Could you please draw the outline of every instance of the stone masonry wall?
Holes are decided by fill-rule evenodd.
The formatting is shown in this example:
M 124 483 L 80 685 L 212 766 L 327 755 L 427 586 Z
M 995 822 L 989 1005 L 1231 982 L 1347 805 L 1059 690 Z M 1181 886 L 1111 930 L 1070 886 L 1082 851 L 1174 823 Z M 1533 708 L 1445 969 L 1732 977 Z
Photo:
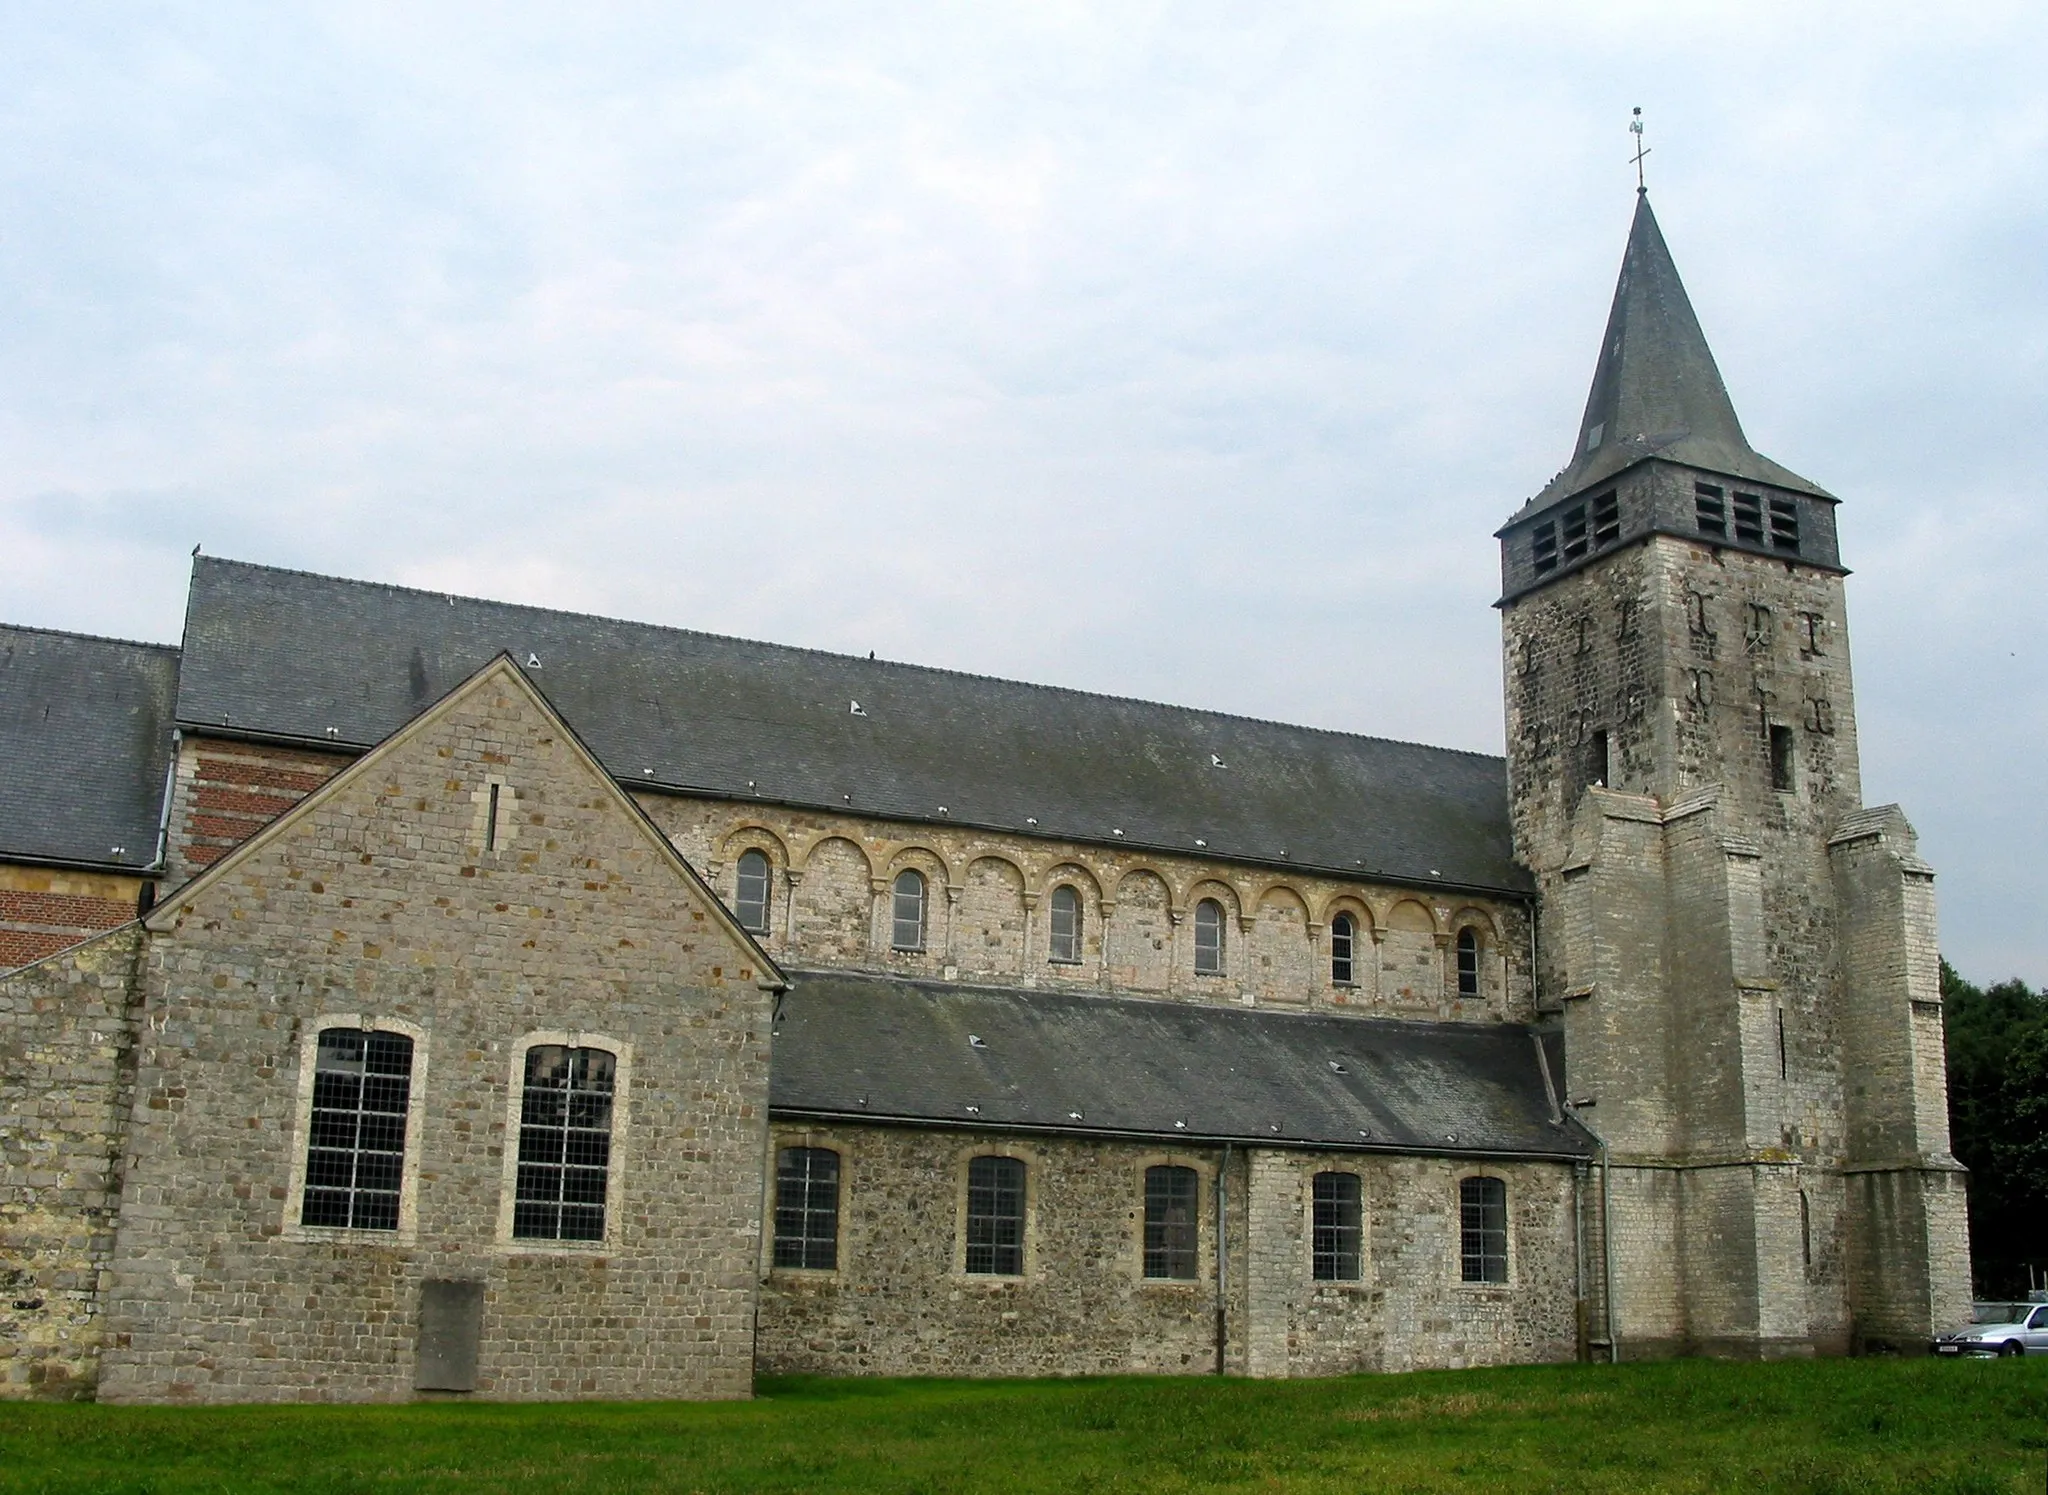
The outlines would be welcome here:
M 130 1093 L 135 991 L 144 936 L 134 924 L 0 979 L 0 1397 L 90 1397 L 98 1379 L 102 1329 L 100 1278 L 112 1251 L 120 1192 L 121 1137 Z
M 108 1400 L 402 1399 L 413 1396 L 422 1282 L 449 1279 L 484 1285 L 476 1393 L 501 1398 L 748 1395 L 771 1009 L 760 968 L 645 825 L 513 674 L 494 669 L 360 763 L 330 794 L 155 911 L 124 1205 L 109 1290 L 101 1396 Z M 416 1038 L 407 1184 L 397 1231 L 304 1226 L 295 1208 L 303 1177 L 314 1035 L 326 1024 L 395 1028 Z M 515 1241 L 508 1228 L 520 1045 L 525 1040 L 603 1047 L 620 1056 L 606 1239 L 589 1243 Z M 501 813 L 487 823 L 488 787 L 496 782 Z

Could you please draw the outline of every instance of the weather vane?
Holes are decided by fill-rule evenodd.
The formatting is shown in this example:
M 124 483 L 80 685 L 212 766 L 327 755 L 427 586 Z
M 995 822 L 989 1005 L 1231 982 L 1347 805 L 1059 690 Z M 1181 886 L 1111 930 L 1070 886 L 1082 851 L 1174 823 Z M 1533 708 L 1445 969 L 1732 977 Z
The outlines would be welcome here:
M 1633 109 L 1633 117 L 1630 124 L 1630 131 L 1637 139 L 1637 148 L 1632 160 L 1638 169 L 1638 194 L 1646 192 L 1643 162 L 1650 150 L 1643 142 L 1644 126 L 1641 107 L 1636 105 Z

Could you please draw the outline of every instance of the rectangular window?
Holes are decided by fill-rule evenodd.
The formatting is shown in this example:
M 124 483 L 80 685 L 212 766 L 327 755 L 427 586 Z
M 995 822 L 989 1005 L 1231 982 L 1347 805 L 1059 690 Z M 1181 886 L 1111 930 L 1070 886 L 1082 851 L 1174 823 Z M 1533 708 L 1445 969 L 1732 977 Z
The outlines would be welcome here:
M 1148 1279 L 1193 1280 L 1197 1274 L 1198 1211 L 1198 1177 L 1194 1169 L 1182 1166 L 1156 1166 L 1145 1170 L 1143 1274 Z
M 1724 492 L 1720 487 L 1704 483 L 1695 483 L 1696 526 L 1702 534 L 1725 538 L 1728 533 Z
M 965 1268 L 968 1273 L 1017 1276 L 1023 1273 L 1025 1166 L 1019 1159 L 985 1156 L 972 1159 L 969 1167 L 965 1253 Z
M 1771 545 L 1775 548 L 1796 553 L 1800 549 L 1798 514 L 1795 501 L 1774 497 L 1768 503 Z
M 1620 527 L 1617 495 L 1613 490 L 1596 497 L 1593 501 L 1592 518 L 1593 529 L 1592 544 L 1596 551 L 1616 542 L 1620 536 Z
M 920 952 L 925 945 L 926 882 L 923 876 L 914 870 L 906 870 L 898 875 L 893 885 L 892 898 L 892 949 L 903 952 Z
M 334 1028 L 321 1032 L 318 1039 L 301 1224 L 383 1230 L 398 1229 L 414 1040 L 400 1033 Z
M 1360 1179 L 1354 1174 L 1342 1172 L 1317 1173 L 1312 1183 L 1312 1277 L 1321 1281 L 1358 1281 L 1361 1275 L 1362 1212 Z
M 1078 892 L 1070 886 L 1062 885 L 1054 890 L 1051 901 L 1049 960 L 1059 964 L 1079 964 L 1081 960 L 1081 906 Z
M 758 850 L 748 850 L 741 855 L 737 862 L 735 912 L 742 927 L 754 934 L 767 933 L 769 926 L 771 883 L 771 869 L 767 856 Z
M 1349 914 L 1338 914 L 1331 924 L 1331 979 L 1334 984 L 1347 986 L 1355 983 L 1356 924 Z
M 839 1154 L 827 1148 L 789 1147 L 779 1151 L 773 1263 L 777 1267 L 836 1271 L 840 1167 Z
M 594 1241 L 604 1238 L 616 1057 L 601 1049 L 534 1044 L 526 1053 L 512 1235 L 519 1239 Z
M 1587 554 L 1588 542 L 1587 516 L 1584 505 L 1576 505 L 1564 512 L 1561 527 L 1563 559 L 1567 564 L 1581 559 Z
M 1587 748 L 1586 784 L 1591 787 L 1607 787 L 1610 781 L 1610 757 L 1609 734 L 1603 729 L 1590 732 Z
M 1194 963 L 1195 973 L 1202 975 L 1220 975 L 1224 973 L 1224 942 L 1223 911 L 1221 905 L 1213 900 L 1202 900 L 1197 906 L 1195 913 L 1195 934 Z
M 1739 541 L 1761 545 L 1764 540 L 1762 499 L 1756 494 L 1738 492 L 1733 495 L 1735 538 Z
M 1507 1282 L 1507 1225 L 1504 1182 L 1498 1178 L 1474 1177 L 1461 1181 L 1461 1260 L 1463 1282 L 1501 1284 Z
M 1770 768 L 1773 789 L 1782 792 L 1794 791 L 1796 769 L 1794 732 L 1789 726 L 1771 725 L 1769 731 Z
M 1532 558 L 1535 571 L 1540 575 L 1556 569 L 1558 561 L 1558 547 L 1555 521 L 1546 521 L 1532 530 Z

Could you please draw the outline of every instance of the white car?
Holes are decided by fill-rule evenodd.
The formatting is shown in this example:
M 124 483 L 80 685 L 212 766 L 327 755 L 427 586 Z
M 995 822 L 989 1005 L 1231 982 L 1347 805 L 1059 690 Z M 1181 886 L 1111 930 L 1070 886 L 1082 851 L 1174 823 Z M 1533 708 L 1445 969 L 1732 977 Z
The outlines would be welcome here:
M 2048 1304 L 2006 1301 L 1991 1301 L 1972 1304 L 1972 1321 L 1969 1327 L 1936 1337 L 1931 1349 L 1938 1356 L 2048 1354 Z

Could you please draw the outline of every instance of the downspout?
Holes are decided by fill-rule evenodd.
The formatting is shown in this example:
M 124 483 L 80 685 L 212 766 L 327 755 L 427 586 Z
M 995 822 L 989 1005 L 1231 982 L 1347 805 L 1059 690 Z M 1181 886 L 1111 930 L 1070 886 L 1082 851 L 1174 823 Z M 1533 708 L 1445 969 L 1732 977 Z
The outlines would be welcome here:
M 1603 1136 L 1584 1118 L 1582 1113 L 1568 1102 L 1567 1106 L 1573 1117 L 1594 1139 L 1600 1150 L 1602 1243 L 1603 1249 L 1603 1314 L 1607 1337 L 1610 1363 L 1620 1363 L 1621 1347 L 1616 1329 L 1614 1255 L 1611 1203 L 1611 1170 L 1608 1145 Z
M 171 745 L 151 866 L 159 874 L 157 882 L 144 881 L 138 897 L 138 917 L 147 913 L 154 905 L 158 883 L 167 883 L 169 878 L 168 857 L 168 831 L 173 808 L 176 780 L 181 753 L 182 731 L 174 727 L 171 737 Z
M 1226 1204 L 1229 1166 L 1232 1154 L 1232 1144 L 1226 1142 L 1223 1147 L 1215 1189 L 1216 1277 L 1215 1324 L 1215 1375 L 1226 1375 L 1227 1320 L 1226 1313 L 1227 1291 L 1227 1217 Z
M 1573 1182 L 1574 1261 L 1576 1352 L 1581 1362 L 1591 1360 L 1587 1316 L 1583 1195 L 1588 1169 L 1586 1163 L 1574 1163 Z

